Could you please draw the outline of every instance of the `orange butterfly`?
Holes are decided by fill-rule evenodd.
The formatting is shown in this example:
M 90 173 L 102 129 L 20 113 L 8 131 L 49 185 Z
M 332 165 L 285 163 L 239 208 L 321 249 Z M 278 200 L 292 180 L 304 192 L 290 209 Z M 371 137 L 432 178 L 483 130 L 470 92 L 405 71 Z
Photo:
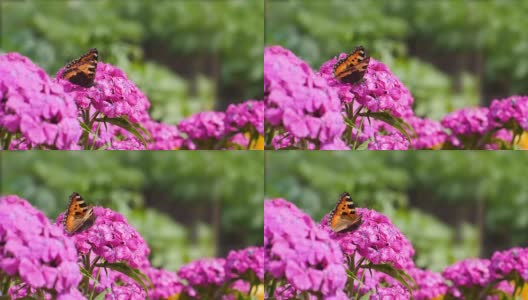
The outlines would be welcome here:
M 70 234 L 89 228 L 93 224 L 95 220 L 95 216 L 93 213 L 93 206 L 87 206 L 84 200 L 78 193 L 75 192 L 70 195 L 70 202 L 68 207 L 65 213 L 64 224 L 66 231 Z
M 90 87 L 94 85 L 95 81 L 96 69 L 98 61 L 98 51 L 96 48 L 92 48 L 85 54 L 79 58 L 70 62 L 66 66 L 64 72 L 61 77 L 67 80 L 74 84 L 84 87 Z
M 353 52 L 343 59 L 340 60 L 334 65 L 333 72 L 334 77 L 346 83 L 350 83 L 352 84 L 360 81 L 363 77 L 368 66 L 370 58 L 371 57 L 367 56 L 363 46 L 357 46 Z
M 328 224 L 334 232 L 341 232 L 346 231 L 360 225 L 362 217 L 356 213 L 356 206 L 347 192 L 345 192 L 340 195 L 339 200 L 335 207 L 332 211 L 328 220 Z

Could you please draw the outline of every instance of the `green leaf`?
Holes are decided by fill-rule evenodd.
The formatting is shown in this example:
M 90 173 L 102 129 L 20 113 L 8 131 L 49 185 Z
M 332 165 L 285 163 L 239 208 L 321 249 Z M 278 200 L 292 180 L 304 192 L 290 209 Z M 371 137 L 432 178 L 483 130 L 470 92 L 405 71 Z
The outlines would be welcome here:
M 120 117 L 112 118 L 105 117 L 96 119 L 96 121 L 113 124 L 114 125 L 122 128 L 126 130 L 132 134 L 141 141 L 143 145 L 147 148 L 147 142 L 143 136 L 142 136 L 138 130 L 139 129 L 148 135 L 149 139 L 151 140 L 152 138 L 146 129 L 141 126 L 140 124 L 136 123 L 131 123 L 128 119 L 127 117 L 123 116 Z
M 144 290 L 148 293 L 148 288 L 146 282 L 150 286 L 152 286 L 152 283 L 150 279 L 138 269 L 130 267 L 128 264 L 121 262 L 111 263 L 105 262 L 101 264 L 96 264 L 97 267 L 106 268 L 122 273 L 126 275 L 135 281 L 142 286 Z
M 368 140 L 367 140 L 359 145 L 356 149 L 357 150 L 367 150 L 368 146 L 371 141 L 370 139 Z
M 86 132 L 91 134 L 92 133 L 91 128 L 87 127 L 89 126 L 83 122 L 80 122 L 80 125 L 82 129 Z
M 107 293 L 109 290 L 110 289 L 106 289 L 104 290 L 93 299 L 96 300 L 101 300 L 105 299 L 105 297 Z
M 347 126 L 351 127 L 352 128 L 356 128 L 355 124 L 350 119 L 346 117 L 343 117 L 343 119 Z
M 361 268 L 368 269 L 373 269 L 380 272 L 384 273 L 392 277 L 400 282 L 410 292 L 412 298 L 412 290 L 416 288 L 416 284 L 413 278 L 405 272 L 396 268 L 390 264 L 374 264 L 370 263 L 365 265 L 361 265 Z

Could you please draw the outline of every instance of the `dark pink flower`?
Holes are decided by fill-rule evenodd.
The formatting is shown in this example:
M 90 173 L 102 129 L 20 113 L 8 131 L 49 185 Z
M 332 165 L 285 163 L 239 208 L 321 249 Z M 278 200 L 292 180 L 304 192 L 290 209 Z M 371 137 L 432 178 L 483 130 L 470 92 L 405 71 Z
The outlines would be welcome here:
M 373 270 L 362 269 L 357 273 L 358 278 L 363 278 L 363 283 L 354 282 L 355 290 L 359 289 L 359 295 L 369 295 L 369 300 L 384 300 L 388 299 L 401 300 L 405 300 L 410 299 L 410 292 L 399 282 L 393 278 L 383 273 Z
M 410 242 L 400 231 L 397 227 L 393 225 L 389 218 L 373 210 L 362 208 L 355 209 L 362 217 L 362 222 L 357 229 L 349 232 L 337 233 L 333 232 L 328 225 L 328 219 L 329 215 L 326 215 L 321 222 L 324 229 L 328 232 L 333 240 L 337 241 L 341 249 L 345 255 L 353 256 L 357 254 L 375 264 L 388 263 L 399 269 L 407 269 L 414 266 L 412 258 L 414 254 L 414 250 Z
M 518 274 L 523 280 L 528 282 L 528 248 L 523 248 L 515 247 L 509 250 L 501 251 L 496 251 L 493 255 L 491 259 L 489 268 L 492 280 L 499 279 L 503 278 L 513 272 Z
M 368 145 L 369 150 L 409 150 L 409 142 L 405 136 L 399 132 L 394 131 L 385 135 L 377 133 L 375 133 L 372 141 Z
M 302 212 L 292 204 L 282 199 L 265 200 L 264 209 L 264 238 L 265 260 L 265 273 L 277 280 L 285 280 L 294 290 L 299 291 L 319 292 L 326 297 L 337 296 L 344 288 L 347 278 L 343 264 L 344 260 L 338 245 L 329 238 L 328 234 L 312 221 L 310 217 Z
M 82 87 L 71 83 L 67 80 L 61 78 L 64 68 L 62 68 L 57 72 L 56 81 L 63 86 L 65 91 L 74 98 L 78 107 L 85 109 L 92 107 L 96 110 L 90 112 L 92 116 L 96 112 L 111 118 L 124 116 L 134 123 L 145 118 L 148 114 L 150 103 L 147 98 L 127 76 L 123 71 L 114 66 L 99 62 L 97 66 L 95 85 L 89 88 Z
M 179 278 L 187 282 L 187 284 L 183 289 L 184 293 L 191 297 L 195 297 L 199 294 L 196 289 L 200 287 L 219 287 L 226 281 L 225 268 L 225 260 L 220 258 L 212 259 L 214 258 L 204 258 L 192 262 L 185 265 L 180 268 L 177 274 Z
M 511 124 L 507 124 L 511 121 L 513 121 L 526 131 L 528 131 L 528 96 L 513 96 L 500 100 L 493 100 L 489 108 L 488 116 L 490 125 L 497 128 L 504 127 L 511 129 Z
M 225 272 L 227 279 L 239 278 L 247 272 L 251 272 L 254 274 L 262 281 L 264 280 L 264 249 L 260 247 L 249 247 L 244 249 L 236 251 L 230 251 L 226 259 L 225 268 Z
M 337 57 L 335 57 L 324 63 L 320 68 L 319 72 L 321 76 L 327 80 L 328 84 L 336 90 L 339 97 L 343 103 L 350 103 L 354 102 L 355 109 L 361 105 L 373 112 L 387 111 L 397 117 L 406 117 L 412 115 L 412 110 L 413 98 L 409 91 L 401 81 L 391 72 L 387 66 L 371 57 L 369 65 L 362 81 L 354 84 L 344 83 L 334 77 L 333 73 L 333 69 L 338 60 L 347 56 L 347 53 L 342 53 Z
M 442 274 L 445 279 L 449 280 L 456 286 L 463 286 L 467 287 L 472 286 L 476 286 L 483 287 L 490 282 L 490 274 L 489 270 L 490 262 L 488 259 L 483 259 L 469 258 L 456 263 L 448 267 L 444 270 Z
M 181 132 L 186 134 L 190 139 L 196 139 L 203 140 L 212 138 L 213 139 L 218 139 L 225 135 L 225 113 L 221 112 L 200 112 L 189 117 L 183 120 L 178 124 L 178 128 Z
M 77 108 L 71 96 L 65 93 L 60 85 L 54 83 L 42 69 L 35 65 L 27 58 L 17 53 L 0 54 L 0 126 L 12 134 L 18 134 L 11 143 L 10 148 L 14 150 L 39 147 L 46 149 L 80 149 L 77 144 L 82 133 L 81 128 L 77 120 Z
M 179 278 L 175 273 L 160 269 L 150 267 L 146 269 L 145 274 L 149 277 L 152 282 L 153 286 L 149 291 L 149 299 L 166 299 L 169 297 L 181 292 L 183 289 L 183 285 L 179 282 Z
M 456 147 L 462 146 L 461 137 L 474 135 L 478 136 L 482 135 L 489 130 L 488 115 L 488 108 L 482 107 L 474 107 L 470 108 L 464 108 L 448 114 L 442 119 L 441 123 L 443 127 L 449 129 L 451 133 L 449 136 L 450 143 Z
M 227 109 L 225 113 L 225 117 L 226 129 L 231 132 L 238 132 L 242 129 L 248 126 L 252 126 L 259 134 L 264 135 L 264 101 L 248 100 L 238 104 L 230 104 Z
M 433 149 L 437 148 L 442 145 L 445 141 L 447 136 L 442 127 L 440 122 L 414 116 L 409 116 L 406 120 L 413 128 L 416 134 L 416 137 L 412 138 L 412 144 L 414 149 Z
M 46 289 L 55 291 L 58 295 L 67 294 L 76 289 L 82 278 L 77 262 L 77 253 L 73 243 L 63 232 L 59 227 L 50 223 L 43 213 L 32 207 L 27 201 L 16 196 L 6 196 L 0 198 L 0 271 L 10 276 L 18 276 L 25 285 L 19 292 L 23 294 L 38 289 Z M 10 294 L 17 295 L 16 289 L 22 288 L 18 286 L 14 286 Z
M 119 272 L 111 270 L 100 270 L 97 268 L 94 269 L 94 278 L 98 273 L 100 277 L 94 289 L 99 293 L 106 291 L 104 300 L 122 300 L 126 299 L 135 300 L 140 300 L 147 299 L 147 295 L 145 291 L 137 282 L 125 275 Z M 91 285 L 93 285 L 93 281 L 91 281 Z
M 146 121 L 141 123 L 142 124 L 152 137 L 153 141 L 149 145 L 149 150 L 175 150 L 180 149 L 184 141 L 182 137 L 180 137 L 179 132 L 176 126 L 171 125 L 158 122 L 154 121 Z
M 124 129 L 114 125 L 109 124 L 100 126 L 96 123 L 93 127 L 93 132 L 98 132 L 97 138 L 95 144 L 92 138 L 90 138 L 90 144 L 94 144 L 96 148 L 100 148 L 108 150 L 145 150 L 145 145 L 136 136 Z M 176 126 L 171 125 L 154 121 L 149 119 L 141 120 L 139 124 L 150 133 L 152 140 L 140 130 L 138 130 L 147 143 L 148 150 L 177 150 L 183 145 L 184 141 L 180 135 Z
M 85 255 L 91 253 L 100 257 L 109 262 L 125 262 L 133 267 L 139 267 L 149 265 L 148 258 L 150 251 L 147 244 L 141 236 L 127 221 L 124 216 L 107 208 L 99 207 L 94 207 L 94 213 L 96 217 L 94 224 L 85 230 L 71 235 L 78 252 Z M 62 212 L 57 218 L 57 224 L 62 224 L 64 215 Z
M 416 281 L 417 288 L 413 293 L 414 299 L 419 300 L 426 300 L 435 298 L 442 295 L 446 294 L 448 287 L 445 283 L 443 278 L 441 274 L 433 272 L 428 270 L 424 270 L 417 268 L 413 268 L 408 270 L 408 274 Z
M 325 144 L 328 150 L 336 138 L 340 138 L 346 127 L 341 114 L 341 104 L 335 92 L 326 82 L 323 78 L 313 72 L 308 65 L 289 51 L 279 46 L 265 48 L 264 61 L 264 102 L 266 107 L 265 114 L 266 122 L 280 131 L 281 127 L 294 138 L 306 140 L 314 143 Z

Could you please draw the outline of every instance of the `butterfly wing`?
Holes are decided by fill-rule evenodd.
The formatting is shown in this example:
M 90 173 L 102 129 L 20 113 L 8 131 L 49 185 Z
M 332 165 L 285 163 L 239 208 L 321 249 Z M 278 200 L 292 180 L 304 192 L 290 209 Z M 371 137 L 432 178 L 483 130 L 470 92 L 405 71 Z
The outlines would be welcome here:
M 353 52 L 343 59 L 339 60 L 334 66 L 333 74 L 335 78 L 340 80 L 346 83 L 355 83 L 360 81 L 364 76 L 366 70 L 369 64 L 370 58 L 366 53 L 363 47 L 360 46 L 355 48 Z
M 93 207 L 86 205 L 85 201 L 79 194 L 74 192 L 70 197 L 70 202 L 68 208 L 66 212 L 66 216 L 64 220 L 64 225 L 67 232 L 71 234 L 92 225 L 96 215 L 93 214 Z
M 69 63 L 65 68 L 62 78 L 66 79 L 72 83 L 85 87 L 89 87 L 93 86 L 95 81 L 96 69 L 98 61 L 98 52 L 96 48 L 92 48 L 85 54 L 79 58 Z
M 361 223 L 362 217 L 356 213 L 356 207 L 349 194 L 345 192 L 346 193 L 341 194 L 339 200 L 331 214 L 328 222 L 330 226 L 334 232 L 342 232 L 347 230 Z

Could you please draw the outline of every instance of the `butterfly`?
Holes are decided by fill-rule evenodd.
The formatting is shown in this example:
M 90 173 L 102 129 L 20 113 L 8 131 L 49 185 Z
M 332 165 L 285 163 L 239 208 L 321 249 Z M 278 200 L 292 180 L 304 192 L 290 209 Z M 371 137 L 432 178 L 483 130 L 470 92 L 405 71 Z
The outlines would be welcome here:
M 67 232 L 71 234 L 81 231 L 88 228 L 93 224 L 95 220 L 95 216 L 93 213 L 93 206 L 87 206 L 84 200 L 78 193 L 75 192 L 70 195 L 70 202 L 66 211 L 64 221 L 64 226 Z
M 67 80 L 74 84 L 84 87 L 92 87 L 95 83 L 95 79 L 96 71 L 98 60 L 98 51 L 96 48 L 92 48 L 85 54 L 79 58 L 70 62 L 66 66 L 64 72 L 61 77 Z
M 332 211 L 329 218 L 328 223 L 329 227 L 335 232 L 341 232 L 346 231 L 360 225 L 362 217 L 356 213 L 356 206 L 347 192 L 343 192 L 340 196 L 338 201 L 335 207 Z
M 366 53 L 363 46 L 357 46 L 351 54 L 340 60 L 334 65 L 333 72 L 334 77 L 346 83 L 350 83 L 352 84 L 361 81 L 369 64 L 370 58 Z

